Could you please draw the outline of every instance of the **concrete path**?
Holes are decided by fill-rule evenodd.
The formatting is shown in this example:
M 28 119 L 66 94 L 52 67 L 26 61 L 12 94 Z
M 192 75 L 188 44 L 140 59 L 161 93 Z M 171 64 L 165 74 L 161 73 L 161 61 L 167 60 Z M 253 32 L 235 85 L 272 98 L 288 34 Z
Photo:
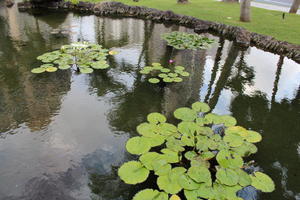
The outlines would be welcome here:
M 292 2 L 292 0 L 256 0 L 252 2 L 251 1 L 251 5 L 255 7 L 264 8 L 264 9 L 280 11 L 285 12 L 289 12 L 290 6 Z M 298 14 L 300 14 L 300 8 L 297 13 Z

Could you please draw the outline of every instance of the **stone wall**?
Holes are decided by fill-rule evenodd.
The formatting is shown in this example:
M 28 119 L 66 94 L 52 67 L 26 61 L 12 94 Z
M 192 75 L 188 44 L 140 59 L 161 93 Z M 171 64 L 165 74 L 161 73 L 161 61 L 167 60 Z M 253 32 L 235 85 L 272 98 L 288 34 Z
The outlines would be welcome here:
M 76 5 L 69 2 L 59 1 L 44 1 L 41 3 L 42 0 L 34 0 L 40 3 L 28 2 L 17 3 L 20 11 L 25 11 L 36 8 L 45 8 L 55 10 L 75 11 L 87 14 L 94 14 L 98 16 L 107 16 L 130 17 L 152 20 L 161 23 L 172 23 L 191 28 L 197 33 L 209 32 L 215 35 L 222 36 L 230 40 L 232 40 L 242 47 L 246 48 L 250 46 L 250 45 L 276 54 L 283 55 L 294 60 L 295 62 L 300 63 L 300 45 L 296 45 L 286 42 L 277 40 L 272 37 L 250 32 L 243 28 L 219 23 L 201 20 L 193 17 L 176 14 L 171 11 L 161 11 L 156 9 L 136 6 L 130 6 L 117 2 L 104 2 L 96 4 L 84 2 L 80 2 Z

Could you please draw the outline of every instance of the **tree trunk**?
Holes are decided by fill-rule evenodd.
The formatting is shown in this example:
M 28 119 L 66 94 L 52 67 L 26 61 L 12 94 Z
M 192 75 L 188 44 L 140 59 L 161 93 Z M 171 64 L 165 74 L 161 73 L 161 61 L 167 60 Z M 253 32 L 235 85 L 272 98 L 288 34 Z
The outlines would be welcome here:
M 177 3 L 181 4 L 185 4 L 188 3 L 188 0 L 177 0 Z
M 294 0 L 294 1 L 290 9 L 289 13 L 297 13 L 297 11 L 299 8 L 300 4 L 300 0 Z
M 241 2 L 240 17 L 240 21 L 245 22 L 250 22 L 251 20 L 251 0 L 242 0 Z

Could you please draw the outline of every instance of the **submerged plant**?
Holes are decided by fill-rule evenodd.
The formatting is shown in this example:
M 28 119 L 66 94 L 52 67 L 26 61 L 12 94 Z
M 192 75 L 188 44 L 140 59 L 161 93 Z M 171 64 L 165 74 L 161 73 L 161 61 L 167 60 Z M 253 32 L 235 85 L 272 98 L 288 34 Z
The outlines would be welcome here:
M 208 105 L 200 102 L 193 103 L 191 108 L 186 107 L 178 108 L 174 113 L 174 117 L 182 121 L 176 125 L 167 122 L 166 117 L 159 113 L 152 113 L 147 116 L 147 121 L 137 126 L 137 132 L 141 135 L 130 139 L 126 142 L 126 148 L 129 153 L 140 156 L 138 161 L 129 161 L 122 165 L 118 170 L 118 174 L 123 181 L 128 184 L 137 184 L 146 181 L 151 171 L 157 178 L 156 184 L 160 190 L 150 189 L 145 189 L 137 193 L 132 200 L 180 200 L 181 198 L 189 200 L 203 199 L 218 200 L 243 200 L 236 195 L 239 190 L 250 185 L 263 192 L 272 192 L 275 187 L 271 178 L 267 175 L 261 172 L 256 172 L 248 173 L 246 170 L 248 164 L 244 162 L 243 157 L 246 157 L 257 152 L 257 148 L 254 143 L 260 142 L 262 138 L 259 133 L 236 125 L 236 119 L 227 115 L 218 115 L 211 113 L 205 114 L 211 110 Z M 152 150 L 154 146 L 156 151 Z
M 147 66 L 145 67 L 141 70 L 140 71 L 141 74 L 149 75 L 151 77 L 147 80 L 151 83 L 155 84 L 161 82 L 169 83 L 176 82 L 176 83 L 184 81 L 182 77 L 186 77 L 189 76 L 189 73 L 184 70 L 186 69 L 182 66 L 175 66 L 174 69 L 171 69 L 163 67 L 160 63 L 152 63 L 152 66 Z
M 215 40 L 207 38 L 208 37 L 203 37 L 197 34 L 191 34 L 183 32 L 173 32 L 169 33 L 166 33 L 162 35 L 162 38 L 167 41 L 168 45 L 173 47 L 177 49 L 190 49 L 194 50 L 199 49 L 205 49 L 209 48 L 210 44 L 214 43 Z
M 101 45 L 88 43 L 89 42 L 76 42 L 78 43 L 73 43 L 69 45 L 65 45 L 61 47 L 61 49 L 46 53 L 37 57 L 43 64 L 39 67 L 31 70 L 32 73 L 55 72 L 59 69 L 64 70 L 72 68 L 70 67 L 75 67 L 78 72 L 85 73 L 92 73 L 94 69 L 107 69 L 109 66 L 106 60 L 108 55 L 114 55 L 117 53 L 114 51 L 108 51 L 107 49 L 103 49 Z

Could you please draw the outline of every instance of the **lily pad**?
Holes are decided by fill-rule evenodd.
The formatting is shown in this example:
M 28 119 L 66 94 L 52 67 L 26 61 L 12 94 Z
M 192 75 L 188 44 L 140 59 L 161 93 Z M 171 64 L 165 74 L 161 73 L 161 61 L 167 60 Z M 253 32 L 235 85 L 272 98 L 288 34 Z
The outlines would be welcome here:
M 216 158 L 218 162 L 220 165 L 221 166 L 225 168 L 241 168 L 243 165 L 243 161 L 242 157 L 235 153 L 227 150 L 222 150 L 217 154 Z
M 150 78 L 148 81 L 151 83 L 155 84 L 160 82 L 160 80 L 156 78 Z
M 180 185 L 183 189 L 190 190 L 195 190 L 199 188 L 200 186 L 200 184 L 195 182 L 194 180 L 189 177 L 185 172 L 184 174 L 180 175 L 178 181 Z
M 182 71 L 186 69 L 182 66 L 175 66 L 175 70 L 177 70 Z
M 205 167 L 191 166 L 188 170 L 187 175 L 188 173 L 188 176 L 198 183 L 207 183 L 211 182 L 211 175 L 210 170 Z
M 158 190 L 147 189 L 143 189 L 145 190 L 140 191 L 134 196 L 132 200 L 168 200 L 168 196 L 167 193 L 163 192 L 159 192 Z
M 181 198 L 177 195 L 172 195 L 169 200 L 181 200 Z
M 141 155 L 139 159 L 144 166 L 149 170 L 153 170 L 153 165 L 152 165 L 154 161 L 155 160 L 159 160 L 157 159 L 161 158 L 162 155 L 155 152 L 148 152 L 146 153 L 142 155 Z
M 84 74 L 88 74 L 93 72 L 93 69 L 91 68 L 80 68 L 80 72 Z
M 143 154 L 149 151 L 151 147 L 151 145 L 150 141 L 146 138 L 142 137 L 135 137 L 131 138 L 127 141 L 126 146 L 127 151 L 132 154 L 139 155 Z
M 46 68 L 46 71 L 49 72 L 56 72 L 57 70 L 57 68 L 55 67 L 50 67 Z
M 169 83 L 173 82 L 173 79 L 168 77 L 164 78 L 163 77 L 163 82 Z
M 179 108 L 174 111 L 174 117 L 183 121 L 194 121 L 196 119 L 197 115 L 196 111 L 195 111 L 191 109 L 186 107 L 181 107 L 183 108 Z
M 184 81 L 183 80 L 183 79 L 179 77 L 175 77 L 174 79 L 173 77 L 173 81 L 177 83 Z
M 237 185 L 238 181 L 239 181 L 239 177 L 237 173 L 234 170 L 226 168 L 221 168 L 217 170 L 216 177 L 220 183 L 225 185 L 232 186 Z
M 148 114 L 147 118 L 148 122 L 152 123 L 153 124 L 163 123 L 166 122 L 166 117 L 160 113 L 155 112 L 153 113 Z
M 185 72 L 180 73 L 181 76 L 188 77 L 190 74 L 189 73 L 184 71 Z
M 143 166 L 140 162 L 136 161 L 129 161 L 121 166 L 118 171 L 118 174 L 123 181 L 128 184 L 135 184 L 144 182 L 148 177 L 149 175 L 149 170 L 144 167 Z
M 59 65 L 58 68 L 62 70 L 65 70 L 70 68 L 72 66 L 68 65 Z
M 196 102 L 192 104 L 192 109 L 196 111 L 197 112 L 209 112 L 210 110 L 210 108 L 208 104 L 201 102 Z
M 263 192 L 273 192 L 275 189 L 275 185 L 272 179 L 267 175 L 261 172 L 255 172 L 254 174 L 250 176 L 252 180 L 252 181 L 251 185 L 257 189 L 262 191 Z
M 39 68 L 35 68 L 31 70 L 32 73 L 36 73 L 37 74 L 45 72 L 47 70 L 45 68 L 37 67 Z

